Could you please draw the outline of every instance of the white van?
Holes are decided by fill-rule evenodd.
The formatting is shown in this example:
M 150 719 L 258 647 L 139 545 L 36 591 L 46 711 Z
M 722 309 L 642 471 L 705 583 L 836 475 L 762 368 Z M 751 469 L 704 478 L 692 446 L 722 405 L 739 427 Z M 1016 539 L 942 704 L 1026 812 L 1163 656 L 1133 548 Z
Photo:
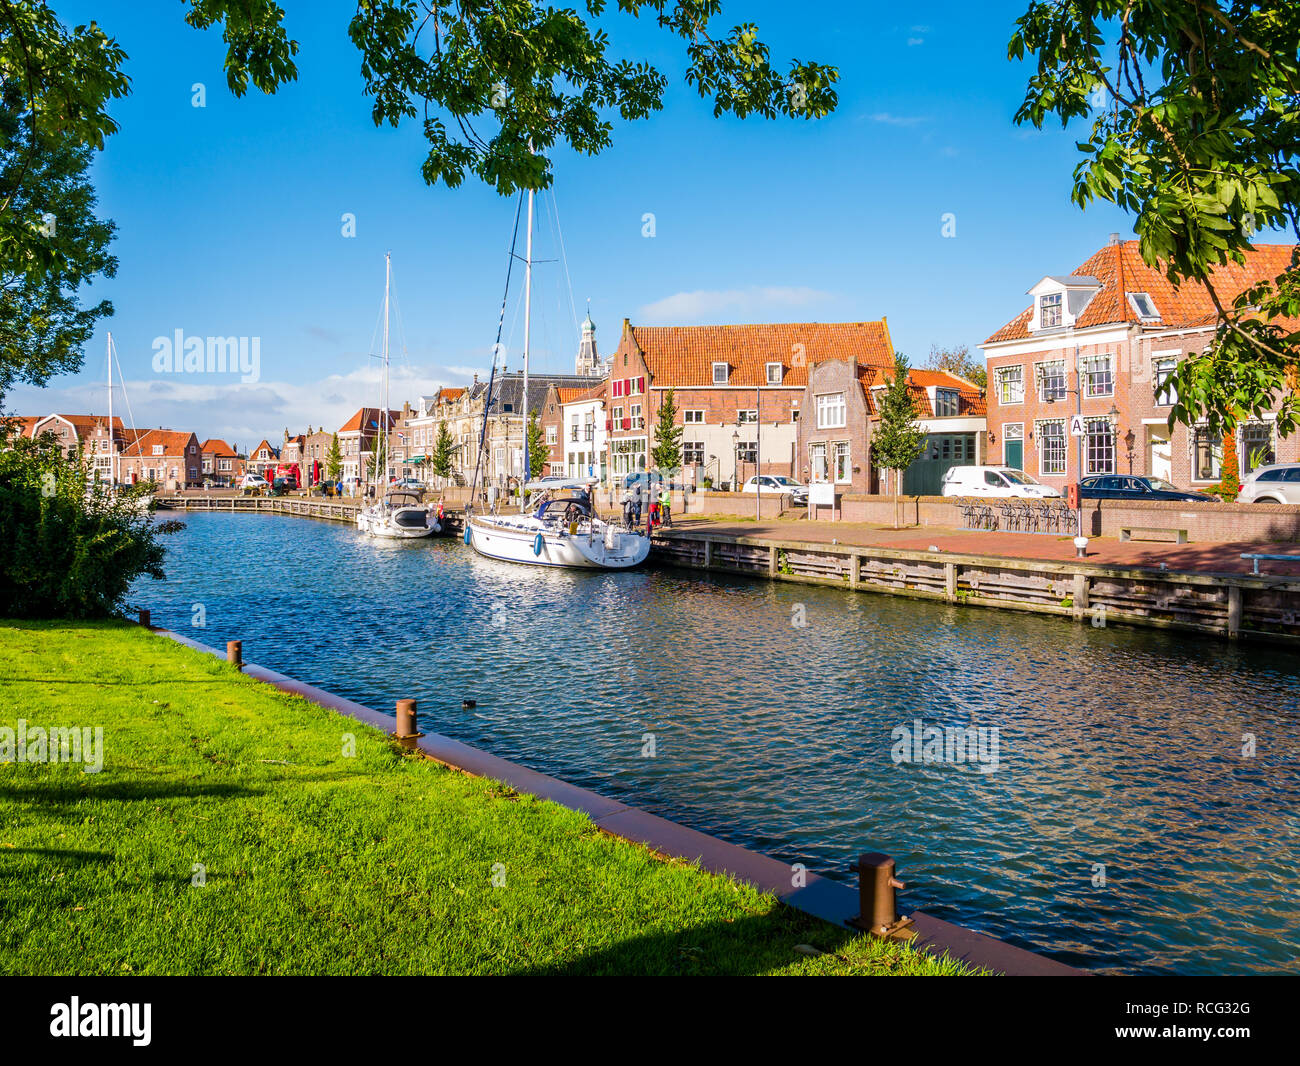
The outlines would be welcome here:
M 1061 494 L 1058 490 L 1040 483 L 1023 471 L 1007 467 L 991 466 L 954 466 L 944 474 L 942 496 L 968 496 L 1048 498 L 1059 498 Z

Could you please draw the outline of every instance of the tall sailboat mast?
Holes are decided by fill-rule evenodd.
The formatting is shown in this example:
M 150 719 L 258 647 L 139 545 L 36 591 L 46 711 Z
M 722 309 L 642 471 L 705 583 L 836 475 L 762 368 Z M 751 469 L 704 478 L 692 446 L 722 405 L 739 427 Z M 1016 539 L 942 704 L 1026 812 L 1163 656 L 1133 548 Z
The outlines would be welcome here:
M 530 188 L 528 193 L 525 272 L 525 299 L 524 322 L 523 363 L 522 429 L 523 443 L 523 467 L 520 486 L 520 499 L 521 511 L 525 503 L 523 487 L 530 479 L 530 461 L 528 444 L 529 424 L 529 412 L 528 401 L 530 334 L 532 257 L 533 222 L 534 208 L 534 190 Z
M 384 305 L 382 375 L 382 407 L 378 421 L 380 435 L 377 441 L 376 454 L 376 481 L 380 476 L 380 458 L 382 455 L 384 485 L 387 479 L 388 455 L 389 370 L 390 291 L 391 279 L 391 252 L 386 252 L 386 275 Z
M 113 385 L 112 381 L 113 359 L 113 344 L 111 330 L 107 336 L 107 378 L 108 400 L 108 443 L 110 459 L 109 470 L 109 493 L 116 492 L 116 456 L 113 425 Z

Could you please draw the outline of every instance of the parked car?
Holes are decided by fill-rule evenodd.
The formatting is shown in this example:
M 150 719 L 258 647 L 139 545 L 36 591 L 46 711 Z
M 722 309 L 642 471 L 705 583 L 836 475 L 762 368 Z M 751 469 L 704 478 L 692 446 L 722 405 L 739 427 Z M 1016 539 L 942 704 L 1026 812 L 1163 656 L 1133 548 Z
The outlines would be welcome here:
M 747 480 L 741 492 L 754 494 L 761 493 L 784 494 L 790 495 L 794 504 L 807 505 L 809 488 L 791 477 L 777 475 L 757 475 Z
M 1264 465 L 1251 472 L 1243 481 L 1237 502 L 1300 504 L 1300 463 Z
M 241 480 L 239 486 L 242 493 L 247 494 L 260 494 L 266 491 L 270 486 L 266 479 L 260 475 L 252 474 L 245 474 Z
M 426 487 L 424 483 L 413 477 L 408 477 L 395 481 L 391 486 L 392 488 L 417 490 L 422 490 Z
M 1169 482 L 1157 477 L 1133 475 L 1107 475 L 1085 478 L 1080 483 L 1081 496 L 1085 499 L 1152 500 L 1192 502 L 1218 502 L 1218 497 L 1205 493 L 1181 489 Z
M 296 489 L 297 485 L 296 480 L 291 478 L 275 476 L 271 489 L 271 494 L 275 496 L 280 496 L 285 495 Z
M 943 476 L 942 496 L 966 496 L 1049 498 L 1059 498 L 1061 494 L 1056 489 L 1038 482 L 1024 471 L 1008 467 L 986 466 L 953 466 Z

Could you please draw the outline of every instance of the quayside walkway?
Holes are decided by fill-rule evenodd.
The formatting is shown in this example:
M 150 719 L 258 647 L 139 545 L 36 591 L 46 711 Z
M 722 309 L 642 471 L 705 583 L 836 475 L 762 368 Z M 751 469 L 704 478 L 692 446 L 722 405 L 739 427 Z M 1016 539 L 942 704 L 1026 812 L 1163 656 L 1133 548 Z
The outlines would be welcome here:
M 926 552 L 932 545 L 945 552 L 1024 560 L 1075 561 L 1076 553 L 1072 538 L 1041 534 L 911 527 L 896 529 L 864 523 L 793 520 L 757 521 L 723 517 L 674 517 L 674 528 L 680 532 L 707 533 L 726 536 L 893 549 Z M 1245 540 L 1227 543 L 1192 543 L 1122 542 L 1115 538 L 1090 538 L 1085 559 L 1090 563 L 1129 567 L 1144 567 L 1204 573 L 1252 573 L 1253 563 L 1240 557 L 1244 553 L 1285 554 L 1296 555 L 1296 562 L 1262 561 L 1261 572 L 1271 575 L 1300 576 L 1300 543 Z

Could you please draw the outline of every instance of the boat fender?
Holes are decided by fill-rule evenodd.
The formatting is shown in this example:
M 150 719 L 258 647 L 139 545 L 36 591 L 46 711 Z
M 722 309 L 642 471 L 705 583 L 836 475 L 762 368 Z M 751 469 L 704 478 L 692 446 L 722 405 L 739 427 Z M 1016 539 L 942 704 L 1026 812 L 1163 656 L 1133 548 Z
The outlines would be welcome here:
M 544 548 L 544 539 L 542 533 L 539 532 L 534 539 L 533 550 L 535 556 L 540 556 Z
M 578 529 L 579 524 L 577 520 L 575 520 L 570 523 L 568 531 L 571 536 L 576 536 Z
M 429 524 L 435 534 L 441 533 L 442 529 L 441 524 L 435 519 L 431 519 Z
M 463 541 L 466 546 L 469 546 L 471 542 L 471 528 L 467 522 L 464 532 Z

